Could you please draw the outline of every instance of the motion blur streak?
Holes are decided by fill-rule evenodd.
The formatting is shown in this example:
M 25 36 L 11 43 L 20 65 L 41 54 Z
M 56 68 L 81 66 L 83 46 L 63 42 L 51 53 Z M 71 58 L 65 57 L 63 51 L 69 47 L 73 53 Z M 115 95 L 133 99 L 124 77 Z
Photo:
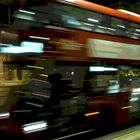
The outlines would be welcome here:
M 99 114 L 101 112 L 91 112 L 93 113 L 89 113 L 85 114 L 85 116 L 89 116 Z
M 79 135 L 90 132 L 94 131 L 94 129 L 92 129 L 90 130 L 84 131 L 77 133 L 69 135 L 62 137 L 60 137 L 52 140 L 59 140 L 64 139 L 78 135 Z
M 124 106 L 126 107 L 122 107 L 122 109 L 128 109 L 133 107 L 131 106 Z
M 7 113 L 0 113 L 0 119 L 9 118 L 9 112 L 5 112 Z
M 48 127 L 47 122 L 43 121 L 41 121 L 39 122 L 31 123 L 23 125 L 23 129 L 22 127 L 24 133 L 30 133 L 42 130 L 47 129 L 47 125 Z

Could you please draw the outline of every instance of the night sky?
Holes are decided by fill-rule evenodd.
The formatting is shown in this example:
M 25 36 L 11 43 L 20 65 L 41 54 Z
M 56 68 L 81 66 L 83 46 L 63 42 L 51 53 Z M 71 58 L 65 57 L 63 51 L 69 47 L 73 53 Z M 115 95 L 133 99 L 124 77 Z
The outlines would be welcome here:
M 121 1 L 129 4 L 133 4 L 137 2 L 140 2 L 140 0 L 86 0 L 88 1 L 99 4 L 103 5 L 108 6 L 116 2 Z

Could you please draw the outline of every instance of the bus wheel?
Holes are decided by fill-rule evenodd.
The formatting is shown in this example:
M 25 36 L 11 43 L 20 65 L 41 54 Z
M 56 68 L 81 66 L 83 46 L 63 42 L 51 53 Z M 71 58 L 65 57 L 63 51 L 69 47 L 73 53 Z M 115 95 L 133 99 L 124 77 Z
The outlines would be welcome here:
M 107 107 L 103 107 L 100 111 L 100 112 L 99 116 L 96 121 L 96 129 L 101 131 L 104 132 L 109 132 L 114 130 L 116 125 L 116 119 L 114 110 L 109 106 L 105 106 Z

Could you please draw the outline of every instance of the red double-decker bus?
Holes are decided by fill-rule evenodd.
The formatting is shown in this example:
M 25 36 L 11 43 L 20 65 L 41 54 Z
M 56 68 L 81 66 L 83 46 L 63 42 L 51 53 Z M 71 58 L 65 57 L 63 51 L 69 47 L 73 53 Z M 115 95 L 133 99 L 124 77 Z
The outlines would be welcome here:
M 29 83 L 30 86 L 22 87 L 22 91 L 18 89 L 15 93 L 21 100 L 24 96 L 25 102 L 21 106 L 25 105 L 27 107 L 15 108 L 19 111 L 11 111 L 16 113 L 16 115 L 25 112 L 26 109 L 29 114 L 30 110 L 34 110 L 42 120 L 43 112 L 46 120 L 50 113 L 58 122 L 50 120 L 52 127 L 56 123 L 58 128 L 64 126 L 69 122 L 75 122 L 70 124 L 74 126 L 85 123 L 87 124 L 91 123 L 93 126 L 106 129 L 129 123 L 131 120 L 140 118 L 140 75 L 139 62 L 140 58 L 139 54 L 140 46 L 140 17 L 137 15 L 128 14 L 120 11 L 82 0 L 53 0 L 46 2 L 46 5 L 28 7 L 28 9 L 20 9 L 14 12 L 15 24 L 21 24 L 18 27 L 21 46 L 27 49 L 24 41 L 28 41 L 28 45 L 35 51 L 27 50 L 23 57 L 31 61 L 29 65 L 27 61 L 24 65 L 32 74 L 32 79 Z M 61 98 L 60 102 L 54 103 L 56 105 L 51 105 L 51 112 L 47 113 L 47 108 L 50 108 L 50 104 L 46 104 L 51 96 L 51 92 L 57 92 L 57 90 L 53 91 L 50 90 L 53 85 L 48 77 L 53 73 L 60 73 L 61 81 L 55 88 L 59 91 Z M 24 133 L 32 133 L 34 130 L 26 130 L 27 124 L 22 122 L 22 128 Z M 32 43 L 34 42 L 43 44 L 43 46 L 38 46 Z M 38 96 L 43 98 L 41 101 L 35 100 Z M 14 57 L 14 53 L 10 52 L 12 58 Z M 67 88 L 64 93 L 63 87 Z M 19 54 L 25 52 L 20 50 Z M 47 102 L 43 99 L 47 97 Z M 51 98 L 52 102 L 56 98 Z M 66 85 L 60 85 L 61 82 Z M 31 106 L 34 106 L 38 109 L 35 109 Z M 38 49 L 42 47 L 42 51 Z M 46 108 L 46 112 L 42 109 Z M 64 125 L 57 125 L 60 123 Z M 68 129 L 72 128 L 70 125 Z M 4 52 L 4 49 L 0 50 Z M 81 121 L 77 121 L 78 118 Z M 25 28 L 26 24 L 28 27 Z M 46 130 L 46 125 L 44 127 Z

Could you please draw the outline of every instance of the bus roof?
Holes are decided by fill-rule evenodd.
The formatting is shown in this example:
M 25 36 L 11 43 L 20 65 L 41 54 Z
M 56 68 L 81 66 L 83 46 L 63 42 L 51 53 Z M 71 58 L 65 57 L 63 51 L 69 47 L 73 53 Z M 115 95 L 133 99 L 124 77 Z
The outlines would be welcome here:
M 70 0 L 50 0 L 48 1 L 55 2 L 59 2 L 61 3 L 70 5 L 75 6 L 89 10 L 105 14 L 116 17 L 131 21 L 133 22 L 140 23 L 140 16 L 133 15 L 119 11 L 111 8 L 107 7 L 97 4 L 93 3 L 83 0 L 74 0 L 70 2 Z

